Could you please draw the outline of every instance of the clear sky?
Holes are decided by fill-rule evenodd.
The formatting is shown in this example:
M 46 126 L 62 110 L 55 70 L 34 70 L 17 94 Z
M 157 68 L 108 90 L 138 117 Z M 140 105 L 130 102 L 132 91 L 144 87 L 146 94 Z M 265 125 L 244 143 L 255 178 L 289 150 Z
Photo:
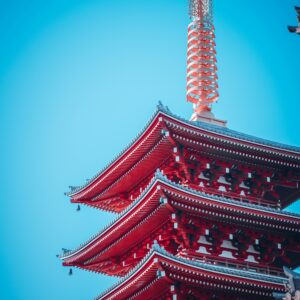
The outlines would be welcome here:
M 0 256 L 0 299 L 8 300 L 92 299 L 116 281 L 107 277 L 75 269 L 73 276 L 68 276 L 68 269 L 62 267 L 56 256 L 63 247 L 72 249 L 103 228 L 114 216 L 85 206 L 80 213 L 63 194 L 70 185 L 80 185 L 94 175 L 122 150 L 143 127 L 154 111 L 159 99 L 174 112 L 189 119 L 192 106 L 185 102 L 186 46 L 187 38 L 187 0 L 154 0 L 150 1 L 124 0 L 105 1 L 79 0 L 1 0 L 0 5 L 0 99 L 1 175 Z M 300 146 L 299 105 L 300 36 L 287 33 L 287 24 L 296 25 L 296 16 L 293 6 L 300 3 L 295 0 L 215 0 L 215 19 L 219 68 L 220 99 L 214 110 L 217 117 L 227 120 L 230 128 L 272 140 Z M 299 211 L 299 205 L 293 205 L 292 211 Z

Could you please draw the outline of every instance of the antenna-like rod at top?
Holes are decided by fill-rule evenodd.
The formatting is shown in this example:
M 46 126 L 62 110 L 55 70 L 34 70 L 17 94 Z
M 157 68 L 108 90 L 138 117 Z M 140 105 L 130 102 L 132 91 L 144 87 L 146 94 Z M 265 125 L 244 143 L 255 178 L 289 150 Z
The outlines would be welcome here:
M 191 21 L 188 27 L 188 46 L 187 69 L 187 101 L 192 102 L 193 104 L 194 113 L 191 119 L 194 120 L 200 120 L 215 123 L 216 120 L 211 111 L 211 105 L 218 100 L 217 65 L 215 45 L 215 38 L 213 20 L 213 7 L 212 0 L 189 0 L 189 14 Z

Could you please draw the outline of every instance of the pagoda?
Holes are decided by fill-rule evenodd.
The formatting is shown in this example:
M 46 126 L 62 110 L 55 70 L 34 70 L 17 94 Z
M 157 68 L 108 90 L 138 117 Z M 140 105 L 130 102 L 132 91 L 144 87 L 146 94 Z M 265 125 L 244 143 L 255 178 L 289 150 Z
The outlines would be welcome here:
M 190 23 L 188 33 L 187 100 L 193 103 L 194 112 L 190 120 L 186 120 L 173 113 L 160 102 L 155 113 L 141 132 L 123 152 L 83 186 L 73 187 L 67 194 L 73 203 L 81 204 L 116 213 L 117 217 L 113 222 L 75 250 L 66 251 L 61 257 L 64 266 L 75 267 L 120 278 L 119 282 L 95 299 L 199 299 L 203 300 L 250 299 L 282 299 L 286 293 L 296 295 L 288 270 L 300 266 L 300 215 L 283 210 L 300 197 L 300 148 L 286 145 L 255 137 L 229 129 L 224 121 L 215 118 L 210 108 L 218 98 L 217 72 L 212 7 L 212 0 L 190 0 Z

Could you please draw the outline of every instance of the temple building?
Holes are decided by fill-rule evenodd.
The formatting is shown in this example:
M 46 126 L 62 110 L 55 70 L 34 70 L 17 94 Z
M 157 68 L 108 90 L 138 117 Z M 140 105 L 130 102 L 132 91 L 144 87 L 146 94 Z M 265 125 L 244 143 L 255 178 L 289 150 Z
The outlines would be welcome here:
M 88 241 L 71 251 L 66 251 L 61 257 L 64 266 L 75 267 L 120 278 L 119 282 L 95 299 L 198 299 L 202 300 L 253 299 L 298 299 L 299 279 L 298 274 L 291 271 L 300 265 L 300 215 L 284 211 L 286 207 L 300 198 L 300 148 L 281 144 L 228 129 L 225 122 L 214 117 L 210 106 L 218 99 L 216 58 L 211 0 L 190 0 L 190 22 L 188 34 L 187 100 L 193 103 L 194 111 L 190 121 L 176 115 L 161 103 L 141 133 L 109 164 L 83 186 L 73 188 L 67 194 L 73 203 L 87 205 L 98 209 L 117 213 L 116 219 Z

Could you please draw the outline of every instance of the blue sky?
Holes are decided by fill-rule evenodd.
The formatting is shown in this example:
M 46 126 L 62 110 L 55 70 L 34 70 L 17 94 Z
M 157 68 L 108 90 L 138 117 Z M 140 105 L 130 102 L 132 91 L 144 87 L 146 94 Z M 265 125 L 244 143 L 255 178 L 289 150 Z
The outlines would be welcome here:
M 174 112 L 189 119 L 192 106 L 185 101 L 186 45 L 188 20 L 187 13 L 187 0 L 115 1 L 69 0 L 36 1 L 1 0 L 0 5 L 0 96 L 1 184 L 2 206 L 0 212 L 1 260 L 0 299 L 25 299 L 91 299 L 116 281 L 107 277 L 78 270 L 70 277 L 55 256 L 62 247 L 74 248 L 94 234 L 112 219 L 113 215 L 85 207 L 78 213 L 63 194 L 70 185 L 79 185 L 96 173 L 120 152 L 142 128 L 153 113 L 159 99 Z M 297 23 L 293 5 L 300 4 L 297 0 L 265 1 L 215 0 L 215 18 L 219 71 L 220 99 L 214 110 L 217 117 L 227 120 L 230 128 L 276 141 L 300 146 L 299 105 L 300 36 L 287 33 L 286 25 Z M 292 206 L 292 211 L 299 211 L 299 204 Z

